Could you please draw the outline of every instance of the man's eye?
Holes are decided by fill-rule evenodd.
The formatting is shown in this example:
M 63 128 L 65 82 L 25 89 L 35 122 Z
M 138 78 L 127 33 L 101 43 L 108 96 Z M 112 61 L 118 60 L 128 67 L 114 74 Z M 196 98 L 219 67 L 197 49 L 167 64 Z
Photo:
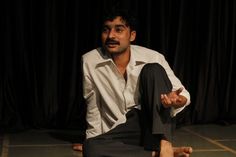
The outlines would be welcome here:
M 116 28 L 116 32 L 120 33 L 124 31 L 123 30 L 122 28 Z
M 105 28 L 102 29 L 102 32 L 106 33 L 107 31 L 108 33 L 109 29 L 105 27 Z

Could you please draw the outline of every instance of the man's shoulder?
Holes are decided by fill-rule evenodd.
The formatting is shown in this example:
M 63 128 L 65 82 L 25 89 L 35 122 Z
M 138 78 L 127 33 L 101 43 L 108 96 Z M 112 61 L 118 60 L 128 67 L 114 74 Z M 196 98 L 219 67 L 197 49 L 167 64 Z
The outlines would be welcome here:
M 138 45 L 131 45 L 131 47 L 132 51 L 133 51 L 137 54 L 142 56 L 146 58 L 153 59 L 155 59 L 156 57 L 160 58 L 158 57 L 164 57 L 163 54 L 162 54 L 155 50 L 145 47 Z
M 104 56 L 102 51 L 100 47 L 97 48 L 92 50 L 82 55 L 82 58 L 83 62 L 90 62 L 92 61 L 93 63 L 100 62 L 104 60 Z
M 99 48 L 97 48 L 92 50 L 91 50 L 82 55 L 82 58 L 85 59 L 89 59 L 95 57 L 99 57 Z

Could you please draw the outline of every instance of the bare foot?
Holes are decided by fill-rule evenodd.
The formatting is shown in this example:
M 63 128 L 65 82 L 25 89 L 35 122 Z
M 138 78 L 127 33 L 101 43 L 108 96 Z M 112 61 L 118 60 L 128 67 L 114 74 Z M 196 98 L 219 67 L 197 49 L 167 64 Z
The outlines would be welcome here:
M 152 157 L 160 157 L 158 156 L 159 154 L 159 153 L 155 151 L 152 151 Z
M 172 147 L 172 145 L 169 141 L 163 140 L 161 140 L 161 147 L 160 156 L 159 155 L 159 153 L 154 151 L 152 153 L 152 157 L 184 157 L 189 157 L 190 155 L 193 151 L 192 147 Z
M 169 141 L 165 140 L 161 140 L 160 145 L 161 150 L 160 151 L 160 157 L 174 157 L 174 153 L 172 145 Z
M 163 140 L 161 140 L 160 145 L 160 149 L 161 147 L 160 153 L 159 153 L 155 151 L 152 152 L 152 157 L 174 157 L 174 153 L 172 145 L 169 141 Z
M 83 149 L 82 148 L 83 145 L 80 143 L 76 143 L 72 145 L 72 149 L 75 151 L 81 151 L 81 153 Z
M 193 151 L 192 147 L 173 147 L 174 153 L 174 157 L 189 157 L 190 155 Z

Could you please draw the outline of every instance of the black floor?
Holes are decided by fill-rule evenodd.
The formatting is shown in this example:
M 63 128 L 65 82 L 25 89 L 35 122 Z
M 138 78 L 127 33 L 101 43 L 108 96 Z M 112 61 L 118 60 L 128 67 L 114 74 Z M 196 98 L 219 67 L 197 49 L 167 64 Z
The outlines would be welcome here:
M 174 145 L 177 146 L 185 145 L 189 145 L 193 147 L 194 151 L 191 157 L 235 157 L 236 155 L 236 125 L 225 126 L 215 125 L 192 125 L 194 126 L 183 127 L 180 129 L 176 130 L 174 137 Z
M 71 150 L 71 143 L 75 139 L 80 139 L 78 132 L 68 131 L 41 130 L 31 130 L 29 131 L 21 132 L 4 134 L 0 135 L 0 153 L 1 157 L 82 157 L 82 153 Z M 216 125 L 212 124 L 210 125 L 195 125 L 182 127 L 176 130 L 174 136 L 174 146 L 193 146 L 194 151 L 191 157 L 236 157 L 236 125 L 224 126 Z

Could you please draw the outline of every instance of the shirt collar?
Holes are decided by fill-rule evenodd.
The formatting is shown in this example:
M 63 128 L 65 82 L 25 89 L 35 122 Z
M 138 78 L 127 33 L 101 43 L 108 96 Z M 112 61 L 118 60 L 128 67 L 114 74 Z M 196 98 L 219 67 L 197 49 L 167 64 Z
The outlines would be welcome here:
M 146 62 L 144 55 L 143 57 L 144 52 L 141 56 L 141 53 L 134 47 L 136 46 L 131 45 L 131 54 L 130 61 L 131 65 L 136 66 L 147 63 L 147 60 Z

